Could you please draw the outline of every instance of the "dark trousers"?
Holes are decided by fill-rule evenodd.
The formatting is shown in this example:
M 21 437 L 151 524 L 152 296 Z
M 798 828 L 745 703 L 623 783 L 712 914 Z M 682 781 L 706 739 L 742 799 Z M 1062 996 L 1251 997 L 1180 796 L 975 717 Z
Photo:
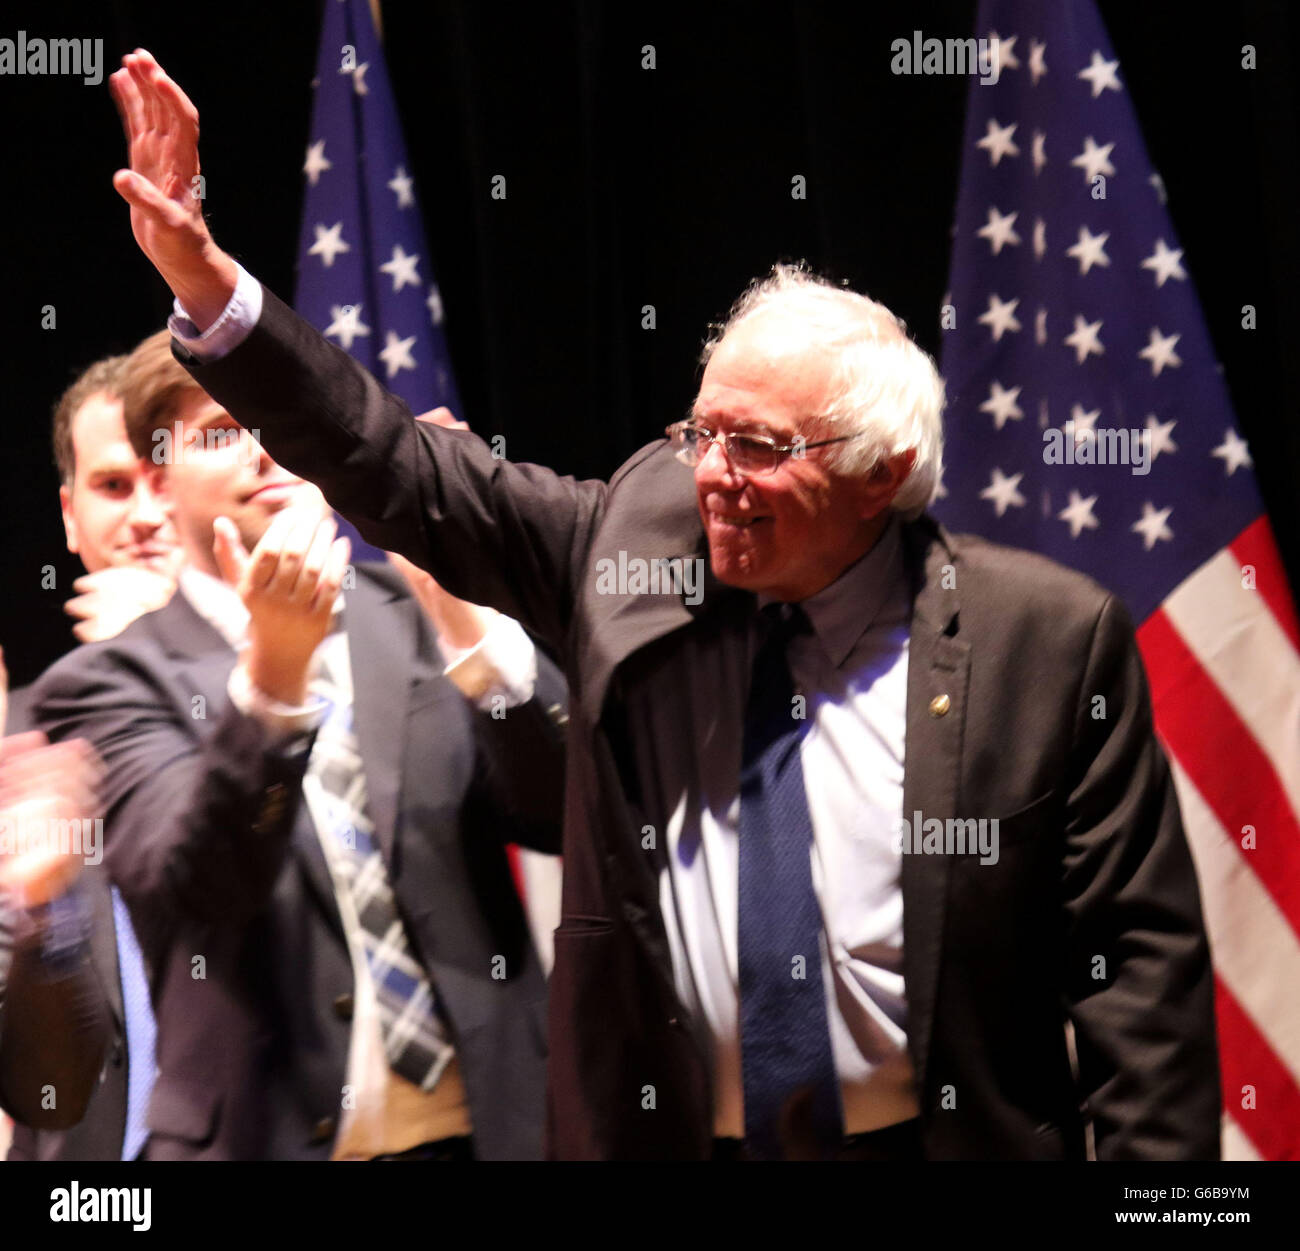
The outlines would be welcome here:
M 836 1161 L 892 1162 L 918 1162 L 924 1160 L 919 1119 L 913 1119 L 877 1130 L 849 1136 L 834 1157 Z M 744 1141 L 737 1139 L 715 1139 L 712 1159 L 717 1162 L 744 1162 L 753 1159 L 746 1151 Z

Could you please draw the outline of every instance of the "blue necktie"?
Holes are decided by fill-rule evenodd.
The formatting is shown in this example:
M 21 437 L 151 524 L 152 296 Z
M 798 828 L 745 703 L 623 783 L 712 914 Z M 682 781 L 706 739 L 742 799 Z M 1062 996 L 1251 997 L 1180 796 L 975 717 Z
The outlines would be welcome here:
M 143 1148 L 148 1136 L 146 1120 L 149 1100 L 156 1074 L 155 1042 L 156 1028 L 142 954 L 125 903 L 114 886 L 111 890 L 126 1034 L 128 1075 L 126 1120 L 122 1151 L 122 1160 L 135 1160 Z
M 827 1156 L 843 1142 L 842 1113 L 825 1003 L 820 946 L 822 918 L 811 875 L 812 824 L 805 792 L 799 748 L 808 723 L 795 704 L 795 690 L 785 652 L 791 636 L 809 629 L 807 617 L 798 605 L 770 605 L 763 613 L 769 631 L 755 660 L 745 722 L 740 791 L 738 932 L 742 1060 L 746 1146 L 751 1155 L 770 1159 Z

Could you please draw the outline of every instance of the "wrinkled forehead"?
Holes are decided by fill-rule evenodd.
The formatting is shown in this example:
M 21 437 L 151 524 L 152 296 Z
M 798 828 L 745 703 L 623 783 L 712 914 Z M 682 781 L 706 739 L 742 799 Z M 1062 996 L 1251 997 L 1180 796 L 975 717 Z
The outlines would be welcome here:
M 757 314 L 735 325 L 715 347 L 706 367 L 692 411 L 697 420 L 736 429 L 762 424 L 773 430 L 791 434 L 803 429 L 826 409 L 834 384 L 835 351 L 786 318 Z

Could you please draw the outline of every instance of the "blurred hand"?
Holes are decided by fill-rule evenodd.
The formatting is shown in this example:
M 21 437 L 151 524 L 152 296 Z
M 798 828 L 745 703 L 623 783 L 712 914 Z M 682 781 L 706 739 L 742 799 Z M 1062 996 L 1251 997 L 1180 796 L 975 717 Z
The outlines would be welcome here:
M 31 907 L 48 902 L 66 890 L 84 864 L 81 850 L 60 851 L 54 837 L 68 820 L 94 820 L 103 768 L 93 748 L 81 739 L 51 745 L 42 733 L 31 732 L 0 739 L 0 826 L 7 836 L 0 848 L 0 888 L 12 893 L 22 906 Z M 0 724 L 7 710 L 7 677 L 0 652 Z M 18 835 L 26 834 L 26 846 Z
M 200 195 L 198 146 L 199 122 L 197 109 L 146 50 L 138 50 L 123 57 L 123 68 L 110 76 L 109 85 L 127 136 L 129 167 L 114 174 L 114 187 L 130 205 L 132 230 L 137 241 L 201 331 L 218 319 L 234 290 L 238 273 L 233 260 L 216 246 L 204 220 Z
M 347 537 L 336 538 L 337 528 L 333 518 L 318 519 L 314 511 L 287 508 L 276 514 L 251 555 L 246 550 L 232 521 L 219 517 L 214 526 L 214 555 L 223 578 L 237 590 L 250 614 L 248 644 L 243 658 L 253 684 L 271 698 L 294 705 L 305 701 L 309 666 L 313 654 L 329 631 L 334 602 L 341 588 L 351 550 Z
M 172 578 L 141 566 L 127 565 L 108 567 L 78 578 L 72 586 L 79 594 L 64 605 L 65 612 L 79 620 L 73 631 L 80 642 L 98 641 L 114 637 L 140 616 L 165 606 L 176 587 Z

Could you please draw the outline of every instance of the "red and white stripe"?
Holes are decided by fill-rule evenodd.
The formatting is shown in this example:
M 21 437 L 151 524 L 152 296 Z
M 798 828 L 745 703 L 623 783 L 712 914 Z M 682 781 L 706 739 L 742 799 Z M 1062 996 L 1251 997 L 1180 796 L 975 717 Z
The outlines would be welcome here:
M 1262 517 L 1183 582 L 1137 632 L 1150 681 L 1156 728 L 1170 758 L 1185 827 L 1197 869 L 1214 966 L 1224 1106 L 1224 1159 L 1300 1159 L 1300 631 L 1282 566 L 1266 520 Z

